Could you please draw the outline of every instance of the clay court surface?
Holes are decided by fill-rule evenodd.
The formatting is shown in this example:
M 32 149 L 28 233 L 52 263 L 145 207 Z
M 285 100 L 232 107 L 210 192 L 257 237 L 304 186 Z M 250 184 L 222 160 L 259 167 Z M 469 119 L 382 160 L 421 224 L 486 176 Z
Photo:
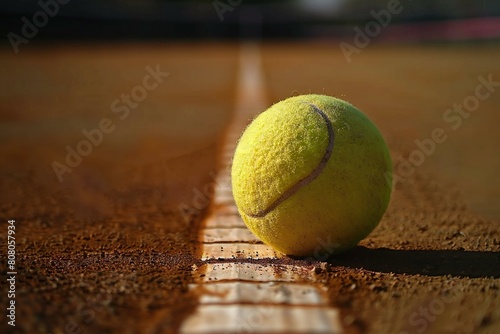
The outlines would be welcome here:
M 15 219 L 18 259 L 17 314 L 15 331 L 3 322 L 0 332 L 27 333 L 175 333 L 198 305 L 198 294 L 187 287 L 200 276 L 191 268 L 200 262 L 200 247 L 197 237 L 209 205 L 212 176 L 219 168 L 220 148 L 237 102 L 240 44 L 185 44 L 58 45 L 27 48 L 17 56 L 8 49 L 0 50 L 0 77 L 1 233 L 7 230 L 7 219 Z M 292 95 L 320 93 L 336 96 L 353 103 L 376 123 L 389 144 L 397 175 L 405 174 L 395 185 L 390 206 L 378 228 L 355 249 L 325 262 L 285 258 L 278 261 L 317 270 L 317 285 L 326 286 L 330 305 L 340 309 L 343 328 L 352 333 L 500 333 L 500 157 L 499 153 L 500 91 L 498 84 L 470 115 L 450 123 L 443 118 L 448 109 L 474 95 L 481 77 L 500 83 L 500 47 L 480 44 L 447 46 L 429 45 L 369 46 L 347 64 L 336 43 L 261 44 L 264 92 L 267 106 Z M 84 137 L 80 131 L 95 129 L 103 118 L 110 118 L 116 127 L 59 183 L 51 165 L 55 161 L 64 162 L 67 144 L 74 148 Z M 170 74 L 122 121 L 109 105 L 142 83 L 147 67 L 157 66 Z M 430 139 L 435 128 L 441 128 L 447 138 L 410 171 L 402 166 L 419 147 L 415 142 Z M 251 260 L 266 265 L 276 259 Z M 3 287 L 0 299 L 3 309 L 6 299 Z M 421 308 L 431 308 L 427 316 L 419 314 Z M 1 272 L 6 272 L 6 261 L 0 261 Z

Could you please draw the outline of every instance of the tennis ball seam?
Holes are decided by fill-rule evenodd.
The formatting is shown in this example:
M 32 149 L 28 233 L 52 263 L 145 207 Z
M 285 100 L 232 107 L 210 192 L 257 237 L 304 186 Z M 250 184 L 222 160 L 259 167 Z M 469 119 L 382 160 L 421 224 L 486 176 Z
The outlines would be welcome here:
M 311 106 L 314 112 L 320 116 L 324 121 L 327 128 L 328 140 L 328 145 L 322 158 L 316 167 L 312 172 L 285 191 L 272 203 L 267 207 L 255 213 L 251 213 L 245 212 L 246 215 L 253 218 L 262 218 L 264 217 L 293 195 L 300 189 L 306 186 L 316 179 L 321 173 L 331 157 L 333 150 L 335 138 L 335 134 L 332 123 L 328 117 L 319 107 L 312 103 L 306 102 L 302 102 Z

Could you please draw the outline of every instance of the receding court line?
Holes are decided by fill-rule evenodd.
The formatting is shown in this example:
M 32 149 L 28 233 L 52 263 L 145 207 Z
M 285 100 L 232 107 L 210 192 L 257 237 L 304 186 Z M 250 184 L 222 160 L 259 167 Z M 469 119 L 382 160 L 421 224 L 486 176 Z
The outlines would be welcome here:
M 246 324 L 257 315 L 264 315 L 262 322 L 250 328 L 244 328 L 246 332 L 265 333 L 311 333 L 341 333 L 342 329 L 338 310 L 328 306 L 328 299 L 323 288 L 314 279 L 314 272 L 306 266 L 283 265 L 280 260 L 281 255 L 268 246 L 258 241 L 243 241 L 239 238 L 251 237 L 240 230 L 246 229 L 237 212 L 234 201 L 229 201 L 231 177 L 227 173 L 235 146 L 234 142 L 243 129 L 257 114 L 266 109 L 265 84 L 262 69 L 260 46 L 256 43 L 247 42 L 241 45 L 240 56 L 240 65 L 235 112 L 219 156 L 220 162 L 226 172 L 217 176 L 217 184 L 222 185 L 215 193 L 200 233 L 200 240 L 215 240 L 199 243 L 202 257 L 195 267 L 196 284 L 190 285 L 190 289 L 201 289 L 226 284 L 226 293 L 234 297 L 221 297 L 214 301 L 201 303 L 193 314 L 184 321 L 180 328 L 180 333 L 241 333 L 242 324 Z M 311 303 L 291 302 L 270 303 L 269 297 L 286 301 L 290 296 L 285 293 L 283 289 L 272 289 L 264 284 L 271 284 L 304 287 L 316 298 Z M 313 113 L 322 117 L 329 132 L 329 142 L 324 155 L 318 166 L 311 173 L 311 177 L 320 172 L 332 154 L 334 137 L 333 129 L 328 123 L 329 119 L 317 106 L 309 104 Z M 266 290 L 258 294 L 252 292 L 252 285 Z M 245 295 L 255 298 L 252 302 L 245 301 Z M 207 295 L 203 295 L 206 302 Z

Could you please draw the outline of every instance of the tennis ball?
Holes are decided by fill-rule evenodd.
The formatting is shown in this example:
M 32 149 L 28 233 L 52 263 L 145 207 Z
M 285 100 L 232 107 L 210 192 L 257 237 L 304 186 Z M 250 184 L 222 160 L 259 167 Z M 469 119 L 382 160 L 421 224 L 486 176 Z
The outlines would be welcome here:
M 242 134 L 235 151 L 231 170 L 233 195 L 239 212 L 248 228 L 265 243 L 286 255 L 323 257 L 346 250 L 354 246 L 377 226 L 388 205 L 392 187 L 392 165 L 387 145 L 377 128 L 362 112 L 343 100 L 323 95 L 303 95 L 290 98 L 275 104 L 255 118 Z

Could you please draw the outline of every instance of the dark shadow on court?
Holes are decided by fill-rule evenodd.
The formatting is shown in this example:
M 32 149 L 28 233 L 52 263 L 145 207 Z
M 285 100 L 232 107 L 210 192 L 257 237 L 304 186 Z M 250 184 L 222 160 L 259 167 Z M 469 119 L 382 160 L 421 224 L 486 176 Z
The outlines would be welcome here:
M 458 250 L 396 250 L 383 248 L 371 249 L 362 246 L 358 246 L 347 252 L 331 258 L 328 261 L 331 265 L 357 269 L 361 268 L 372 271 L 390 273 L 433 276 L 442 276 L 447 275 L 472 278 L 489 277 L 500 278 L 500 252 L 485 252 Z

